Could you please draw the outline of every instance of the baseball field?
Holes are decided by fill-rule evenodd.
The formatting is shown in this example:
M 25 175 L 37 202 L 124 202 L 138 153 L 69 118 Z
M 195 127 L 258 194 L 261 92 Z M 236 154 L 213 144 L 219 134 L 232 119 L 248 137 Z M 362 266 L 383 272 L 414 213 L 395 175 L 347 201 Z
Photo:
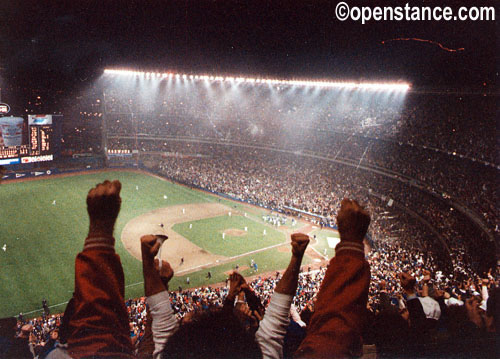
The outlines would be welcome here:
M 74 282 L 74 258 L 81 249 L 88 230 L 88 220 L 85 201 L 88 190 L 105 179 L 119 179 L 122 183 L 122 207 L 115 227 L 116 249 L 121 258 L 126 280 L 126 298 L 143 296 L 143 284 L 139 238 L 145 234 L 166 234 L 170 237 L 161 248 L 161 257 L 170 262 L 176 273 L 170 284 L 170 289 L 197 287 L 224 281 L 229 273 L 237 266 L 244 276 L 258 275 L 286 268 L 290 257 L 289 234 L 295 231 L 317 234 L 317 241 L 311 244 L 303 261 L 305 265 L 323 260 L 323 255 L 332 256 L 332 250 L 327 246 L 326 238 L 335 236 L 336 232 L 317 229 L 304 221 L 292 226 L 289 218 L 286 224 L 278 226 L 263 219 L 270 211 L 188 188 L 145 173 L 125 171 L 109 171 L 0 184 L 0 197 L 0 317 L 19 315 L 20 311 L 27 317 L 41 315 L 41 300 L 46 299 L 53 313 L 62 312 L 72 294 Z M 257 271 L 250 267 L 252 259 L 259 266 Z M 211 278 L 206 277 L 210 270 Z

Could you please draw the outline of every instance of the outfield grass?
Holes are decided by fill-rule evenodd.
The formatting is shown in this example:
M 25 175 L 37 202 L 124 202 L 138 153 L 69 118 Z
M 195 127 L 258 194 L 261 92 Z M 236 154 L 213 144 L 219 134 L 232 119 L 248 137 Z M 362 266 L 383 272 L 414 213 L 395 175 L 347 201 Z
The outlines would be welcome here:
M 50 305 L 66 302 L 70 298 L 74 283 L 74 258 L 81 249 L 88 230 L 88 220 L 85 201 L 88 190 L 105 179 L 119 179 L 122 183 L 122 207 L 114 233 L 118 237 L 124 225 L 131 219 L 141 214 L 166 205 L 163 194 L 168 194 L 168 205 L 187 203 L 200 202 L 200 197 L 193 191 L 179 191 L 179 186 L 153 177 L 131 172 L 111 172 L 6 184 L 0 185 L 0 227 L 0 247 L 6 245 L 6 251 L 0 250 L 0 280 L 2 287 L 0 294 L 0 317 L 31 311 L 40 308 L 42 299 L 46 298 Z M 139 262 L 123 248 L 121 241 L 117 238 L 116 245 L 117 252 L 121 257 L 127 282 L 136 282 L 142 279 L 142 270 Z M 65 309 L 63 305 L 55 310 Z
M 226 238 L 223 248 L 215 248 L 220 244 L 216 241 L 203 243 L 204 248 L 215 253 L 230 256 L 284 241 L 285 236 L 268 225 L 263 223 L 261 217 L 265 210 L 223 199 L 168 182 L 152 176 L 131 172 L 117 172 L 116 171 L 59 178 L 51 178 L 34 181 L 4 184 L 0 185 L 0 248 L 6 244 L 6 251 L 0 250 L 0 303 L 0 317 L 16 315 L 20 312 L 33 316 L 40 314 L 41 302 L 45 297 L 50 305 L 61 304 L 51 310 L 55 312 L 62 312 L 73 291 L 74 281 L 74 258 L 82 248 L 88 229 L 88 220 L 85 201 L 88 190 L 105 179 L 119 179 L 122 183 L 122 208 L 115 227 L 116 249 L 121 258 L 125 274 L 126 288 L 126 297 L 143 296 L 142 269 L 139 261 L 130 255 L 123 246 L 119 236 L 127 222 L 135 217 L 161 207 L 189 203 L 220 202 L 242 213 L 247 213 L 247 218 L 240 216 L 228 217 L 229 225 L 221 220 L 217 227 L 214 220 L 213 228 L 214 234 L 225 228 L 239 228 L 246 222 L 254 240 L 245 242 L 245 237 Z M 212 278 L 209 282 L 206 278 L 207 269 L 189 275 L 192 287 L 223 281 L 227 276 L 223 273 L 237 266 L 248 266 L 252 258 L 257 262 L 260 272 L 286 268 L 291 254 L 272 249 L 240 258 L 211 269 Z M 181 284 L 184 288 L 186 275 L 172 279 L 172 290 Z M 260 240 L 259 234 L 266 227 L 267 238 Z M 254 274 L 251 269 L 242 271 L 244 275 Z M 183 231 L 183 225 L 175 230 Z M 162 198 L 166 193 L 168 200 Z M 304 264 L 309 263 L 306 256 Z

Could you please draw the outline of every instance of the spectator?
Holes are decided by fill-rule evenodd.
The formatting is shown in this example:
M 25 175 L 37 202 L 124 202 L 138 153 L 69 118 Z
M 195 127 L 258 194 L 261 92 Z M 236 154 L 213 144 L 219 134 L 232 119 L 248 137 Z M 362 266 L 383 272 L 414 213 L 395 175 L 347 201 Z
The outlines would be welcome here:
M 152 264 L 158 248 L 154 236 L 146 236 L 141 239 L 143 258 L 143 266 L 145 281 L 145 291 L 150 304 L 153 321 L 152 327 L 155 340 L 155 351 L 153 355 L 157 356 L 161 347 L 165 346 L 166 355 L 170 358 L 227 357 L 254 357 L 277 358 L 282 357 L 283 341 L 288 323 L 288 316 L 293 296 L 296 290 L 300 266 L 305 250 L 309 241 L 308 237 L 302 234 L 293 234 L 292 239 L 292 258 L 288 267 L 276 288 L 275 293 L 255 335 L 255 340 L 252 334 L 246 331 L 232 310 L 215 309 L 195 315 L 177 329 L 176 321 L 171 308 L 165 286 Z M 230 308 L 243 284 L 235 281 L 234 275 L 231 288 L 226 301 L 229 307 L 225 304 L 224 308 Z
M 297 352 L 296 357 L 303 358 L 324 358 L 360 356 L 362 352 L 362 339 L 361 334 L 366 316 L 366 310 L 370 278 L 370 268 L 364 257 L 363 239 L 367 232 L 370 221 L 370 215 L 355 201 L 343 199 L 337 219 L 341 242 L 336 246 L 336 255 L 331 261 L 318 295 L 314 313 L 308 326 L 307 335 Z
M 71 303 L 71 314 L 69 318 L 64 318 L 67 323 L 65 336 L 68 344 L 68 355 L 75 359 L 93 356 L 121 358 L 133 358 L 133 349 L 129 334 L 129 328 L 128 317 L 124 299 L 124 275 L 120 260 L 114 249 L 115 241 L 113 235 L 114 225 L 120 209 L 121 201 L 120 195 L 121 185 L 119 181 L 105 181 L 89 191 L 87 198 L 87 210 L 90 218 L 89 233 L 85 241 L 83 251 L 77 255 L 75 265 L 75 290 Z M 61 355 L 63 350 L 58 348 L 50 353 L 49 357 Z

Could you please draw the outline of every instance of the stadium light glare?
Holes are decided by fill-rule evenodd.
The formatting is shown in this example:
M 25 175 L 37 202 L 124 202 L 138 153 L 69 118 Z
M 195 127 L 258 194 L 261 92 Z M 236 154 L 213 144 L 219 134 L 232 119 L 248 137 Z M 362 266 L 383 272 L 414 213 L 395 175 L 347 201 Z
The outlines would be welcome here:
M 103 74 L 120 76 L 129 75 L 141 75 L 147 78 L 170 77 L 174 76 L 178 79 L 181 78 L 186 79 L 205 80 L 216 81 L 220 82 L 227 81 L 233 82 L 255 84 L 284 85 L 303 87 L 334 88 L 338 88 L 357 89 L 371 91 L 386 91 L 405 92 L 411 89 L 411 84 L 400 82 L 383 82 L 379 83 L 359 82 L 325 81 L 293 80 L 285 80 L 243 77 L 234 77 L 230 76 L 224 77 L 220 76 L 198 75 L 175 74 L 169 73 L 155 73 L 122 69 L 105 69 Z

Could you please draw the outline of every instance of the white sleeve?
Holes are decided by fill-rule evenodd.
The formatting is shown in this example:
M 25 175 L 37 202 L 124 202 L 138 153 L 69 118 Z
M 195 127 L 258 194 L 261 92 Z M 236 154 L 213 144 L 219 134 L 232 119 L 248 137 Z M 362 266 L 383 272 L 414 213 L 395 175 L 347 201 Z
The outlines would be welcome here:
M 169 295 L 167 291 L 163 291 L 147 298 L 146 300 L 149 307 L 152 318 L 152 331 L 155 348 L 154 349 L 153 358 L 159 358 L 159 357 L 167 342 L 169 337 L 178 329 L 179 324 L 171 307 Z
M 488 298 L 489 298 L 488 287 L 484 285 L 483 284 L 481 288 L 481 292 L 482 300 L 486 302 L 487 302 Z
M 486 311 L 487 309 L 487 302 L 489 297 L 488 288 L 487 286 L 483 285 L 482 284 L 481 293 L 482 298 L 481 305 L 482 309 Z
M 264 359 L 279 359 L 283 358 L 283 345 L 284 339 L 289 323 L 289 314 L 293 296 L 280 293 L 274 292 L 263 319 L 260 323 L 259 328 L 255 335 L 256 340 L 261 350 Z
M 292 304 L 290 310 L 290 315 L 291 319 L 297 323 L 300 327 L 306 327 L 306 324 L 302 321 L 300 316 L 295 305 Z

